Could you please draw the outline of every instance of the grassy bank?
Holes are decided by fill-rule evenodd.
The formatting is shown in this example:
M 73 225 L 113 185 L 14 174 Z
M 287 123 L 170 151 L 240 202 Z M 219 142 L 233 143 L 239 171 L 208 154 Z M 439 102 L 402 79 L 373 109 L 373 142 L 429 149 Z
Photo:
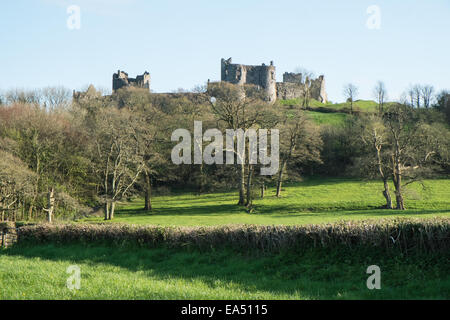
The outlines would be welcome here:
M 319 108 L 323 107 L 332 110 L 340 111 L 344 110 L 350 110 L 350 103 L 346 102 L 340 103 L 323 103 L 318 101 L 312 98 L 309 103 L 309 108 Z M 353 110 L 363 112 L 373 112 L 377 111 L 377 103 L 372 100 L 357 100 L 353 102 Z M 300 98 L 294 98 L 296 99 L 281 100 L 280 103 L 281 105 L 294 106 L 300 106 L 303 104 L 303 100 Z M 393 103 L 389 102 L 385 104 L 388 105 Z
M 350 115 L 343 113 L 327 113 L 310 111 L 306 111 L 306 113 L 310 119 L 314 121 L 317 125 L 322 125 L 343 126 L 347 117 Z

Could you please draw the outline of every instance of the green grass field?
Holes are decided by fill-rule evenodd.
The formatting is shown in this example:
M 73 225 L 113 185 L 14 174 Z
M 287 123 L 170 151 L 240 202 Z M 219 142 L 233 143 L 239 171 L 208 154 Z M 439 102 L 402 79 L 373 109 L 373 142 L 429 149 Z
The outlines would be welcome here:
M 350 115 L 343 113 L 326 113 L 322 112 L 306 111 L 306 113 L 309 117 L 312 120 L 318 125 L 323 125 L 342 126 L 344 123 L 346 118 L 350 116 Z
M 424 186 L 417 184 L 409 185 L 405 193 L 407 211 L 384 210 L 377 208 L 384 204 L 384 199 L 381 193 L 382 185 L 379 181 L 368 181 L 337 179 L 315 179 L 284 186 L 282 198 L 275 198 L 275 188 L 268 188 L 266 198 L 254 200 L 255 209 L 252 214 L 248 214 L 243 208 L 236 206 L 238 198 L 236 192 L 206 194 L 202 195 L 188 194 L 178 194 L 170 196 L 160 196 L 153 199 L 153 212 L 143 212 L 143 202 L 140 198 L 131 202 L 122 203 L 119 207 L 114 222 L 138 224 L 168 225 L 185 225 L 189 226 L 202 225 L 245 224 L 282 225 L 327 223 L 343 220 L 355 220 L 400 217 L 417 217 L 450 216 L 450 180 L 430 180 L 424 181 Z M 86 222 L 103 222 L 103 217 L 93 217 L 82 220 Z
M 79 244 L 65 245 L 18 245 L 0 251 L 0 299 L 450 299 L 450 275 L 448 271 L 449 254 L 415 254 L 406 256 L 395 252 L 387 253 L 374 248 L 310 249 L 304 252 L 292 251 L 283 253 L 262 255 L 256 252 L 246 255 L 226 249 L 202 251 L 191 249 L 151 249 L 123 245 L 112 247 L 93 243 L 87 246 Z M 417 217 L 450 216 L 450 180 L 426 180 L 423 185 L 411 184 L 406 191 L 407 210 L 403 212 L 376 209 L 383 204 L 382 186 L 379 182 L 338 179 L 315 179 L 285 186 L 282 199 L 274 198 L 274 188 L 268 188 L 266 199 L 255 199 L 255 212 L 251 214 L 236 206 L 237 192 L 196 195 L 187 193 L 155 197 L 153 201 L 154 211 L 150 213 L 142 211 L 143 202 L 138 200 L 122 203 L 113 222 L 138 224 L 171 225 L 263 224 L 268 225 L 326 223 L 343 220 L 361 220 L 398 217 Z M 77 265 L 81 271 L 81 290 L 70 291 L 66 286 L 67 267 Z M 371 265 L 378 265 L 381 269 L 381 290 L 368 290 L 366 268 Z M 103 222 L 101 216 L 82 220 L 93 223 Z
M 350 114 L 341 112 L 345 109 L 349 109 L 350 107 L 348 103 L 327 103 L 325 104 L 313 99 L 312 99 L 310 103 L 309 107 L 314 109 L 318 108 L 323 107 L 327 108 L 331 110 L 335 110 L 337 112 L 326 112 L 314 111 L 310 110 L 306 111 L 307 115 L 318 125 L 323 125 L 342 126 Z M 377 109 L 377 103 L 371 100 L 358 100 L 354 102 L 354 110 L 362 112 L 375 112 Z M 301 99 L 292 99 L 288 100 L 281 100 L 280 104 L 288 106 L 302 105 Z M 387 103 L 388 106 L 391 103 Z
M 309 107 L 314 108 L 325 107 L 330 109 L 341 110 L 346 108 L 350 110 L 350 104 L 346 102 L 338 103 L 323 103 L 318 101 L 314 99 L 310 99 Z M 353 107 L 355 111 L 368 112 L 372 112 L 376 111 L 377 107 L 377 103 L 372 100 L 357 100 L 353 102 Z M 302 105 L 302 98 L 295 98 L 297 99 L 281 100 L 280 103 L 282 105 Z M 391 103 L 387 103 L 388 106 Z
M 378 252 L 326 250 L 316 249 L 307 252 L 259 256 L 247 256 L 225 250 L 204 252 L 162 249 L 148 249 L 128 247 L 117 248 L 98 246 L 87 247 L 80 245 L 60 246 L 39 245 L 31 247 L 22 246 L 0 251 L 0 299 L 450 299 L 450 276 L 448 272 L 448 256 L 412 256 L 388 255 Z M 381 290 L 369 290 L 366 285 L 367 277 L 367 267 L 374 264 L 381 268 Z M 65 272 L 70 265 L 77 265 L 81 272 L 81 290 L 69 290 L 66 286 L 67 279 L 70 275 Z

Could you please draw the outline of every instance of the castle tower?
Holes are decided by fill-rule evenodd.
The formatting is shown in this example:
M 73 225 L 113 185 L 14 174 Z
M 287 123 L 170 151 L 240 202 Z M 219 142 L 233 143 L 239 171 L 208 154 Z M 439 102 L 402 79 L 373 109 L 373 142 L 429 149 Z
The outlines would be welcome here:
M 270 102 L 275 102 L 277 97 L 276 88 L 276 70 L 272 60 L 270 66 L 265 66 L 264 63 L 262 67 L 261 78 L 261 86 L 265 89 L 267 97 Z
M 118 70 L 118 72 L 113 74 L 113 78 L 112 85 L 113 93 L 120 89 L 125 87 L 125 88 L 129 87 L 142 88 L 150 90 L 150 79 L 151 81 L 150 74 L 146 70 L 143 75 L 139 75 L 135 78 L 129 78 L 127 73 L 123 71 Z
M 221 58 L 221 81 L 223 81 L 239 85 L 252 84 L 264 89 L 266 93 L 268 101 L 275 102 L 276 98 L 276 70 L 272 60 L 269 66 L 263 64 L 259 66 L 250 65 L 234 64 L 232 62 L 232 57 L 226 60 Z

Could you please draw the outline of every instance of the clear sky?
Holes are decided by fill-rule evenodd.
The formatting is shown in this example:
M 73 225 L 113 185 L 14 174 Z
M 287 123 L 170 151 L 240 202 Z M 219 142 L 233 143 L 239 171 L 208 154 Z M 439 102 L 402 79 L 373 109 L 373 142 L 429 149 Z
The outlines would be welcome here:
M 16 87 L 27 88 L 62 85 L 72 89 L 80 89 L 91 83 L 96 86 L 110 89 L 113 73 L 119 69 L 126 71 L 133 77 L 147 70 L 151 73 L 153 92 L 168 92 L 181 88 L 190 89 L 208 80 L 220 80 L 220 59 L 233 57 L 233 62 L 247 64 L 268 64 L 272 59 L 277 67 L 277 80 L 282 81 L 283 72 L 304 68 L 325 75 L 328 94 L 331 101 L 342 101 L 342 86 L 350 81 L 359 87 L 359 98 L 372 99 L 372 89 L 377 79 L 385 82 L 391 99 L 397 99 L 408 86 L 415 83 L 432 84 L 438 89 L 450 88 L 450 0 L 341 0 L 304 1 L 300 0 L 185 0 L 181 1 L 125 0 L 16 0 L 0 2 L 0 91 Z M 69 29 L 66 22 L 70 17 L 66 10 L 72 4 L 80 7 L 80 29 Z M 379 8 L 382 17 L 377 20 L 374 11 L 367 13 L 368 8 L 375 5 Z M 379 29 L 373 28 L 379 21 Z

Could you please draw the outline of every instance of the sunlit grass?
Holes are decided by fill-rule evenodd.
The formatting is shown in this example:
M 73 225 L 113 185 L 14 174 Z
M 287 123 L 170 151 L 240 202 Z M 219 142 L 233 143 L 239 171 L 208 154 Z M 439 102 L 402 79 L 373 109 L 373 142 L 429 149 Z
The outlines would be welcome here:
M 321 112 L 307 111 L 306 113 L 312 121 L 313 120 L 316 124 L 320 125 L 324 125 L 341 126 L 345 123 L 345 119 L 350 116 L 349 115 L 345 113 L 325 113 Z
M 199 225 L 245 224 L 283 225 L 328 223 L 344 220 L 357 220 L 377 218 L 410 217 L 419 217 L 426 218 L 438 216 L 450 216 L 450 180 L 428 180 L 424 182 L 424 186 L 417 184 L 409 185 L 405 192 L 407 210 L 402 211 L 379 209 L 384 203 L 384 199 L 382 195 L 382 184 L 377 181 L 368 181 L 337 179 L 313 179 L 299 183 L 285 186 L 281 198 L 275 198 L 275 188 L 268 188 L 265 199 L 255 199 L 253 213 L 249 214 L 245 209 L 236 205 L 238 199 L 237 192 L 217 193 L 198 195 L 187 193 L 155 197 L 153 201 L 153 212 L 143 212 L 143 200 L 137 199 L 131 202 L 124 202 L 119 206 L 114 222 L 138 224 L 171 225 L 186 225 L 190 226 Z M 103 222 L 103 217 L 93 217 L 82 220 L 88 222 Z
M 324 107 L 331 110 L 341 111 L 342 109 L 346 109 L 350 110 L 350 102 L 333 103 L 329 102 L 327 103 L 323 103 L 319 101 L 314 99 L 310 99 L 309 104 L 309 108 L 317 108 Z M 353 111 L 370 112 L 375 112 L 377 109 L 377 103 L 372 100 L 357 100 L 353 102 Z M 278 102 L 282 105 L 293 106 L 298 106 L 302 105 L 302 98 L 294 98 L 296 99 L 281 100 Z M 385 104 L 388 105 L 392 104 L 392 101 Z
M 450 277 L 447 271 L 448 256 L 413 256 L 407 257 L 374 251 L 314 249 L 310 251 L 262 256 L 248 256 L 225 250 L 204 252 L 181 250 L 157 249 L 71 245 L 58 247 L 53 245 L 39 245 L 30 247 L 20 246 L 0 251 L 0 299 L 230 299 L 450 299 Z M 381 268 L 381 290 L 368 290 L 366 286 L 366 268 L 374 263 Z M 67 279 L 70 275 L 65 272 L 70 265 L 77 265 L 81 270 L 81 290 L 69 290 L 66 286 Z
M 89 245 L 20 245 L 0 251 L 0 299 L 446 299 L 450 298 L 450 278 L 448 272 L 448 254 L 418 254 L 406 256 L 373 248 L 331 249 L 312 248 L 302 252 L 294 251 L 277 254 L 262 255 L 257 253 L 245 255 L 225 249 L 204 251 L 164 248 L 150 249 L 129 246 L 109 247 L 93 243 Z M 265 199 L 255 199 L 255 211 L 251 215 L 237 205 L 237 192 L 231 192 L 196 195 L 192 193 L 179 193 L 168 196 L 158 196 L 153 199 L 154 210 L 150 213 L 142 211 L 143 201 L 139 199 L 122 203 L 113 222 L 162 225 L 185 225 L 262 224 L 266 225 L 328 223 L 343 220 L 361 220 L 403 216 L 425 218 L 450 215 L 450 179 L 428 180 L 423 183 L 410 185 L 405 191 L 407 211 L 377 209 L 384 204 L 381 182 L 339 179 L 315 179 L 284 186 L 282 198 L 275 198 L 275 188 L 268 188 Z M 366 268 L 374 264 L 380 266 L 382 273 L 382 290 L 368 290 Z M 81 267 L 81 289 L 73 292 L 66 287 L 67 269 L 71 264 Z M 92 217 L 84 220 L 93 223 L 104 222 L 102 217 Z

